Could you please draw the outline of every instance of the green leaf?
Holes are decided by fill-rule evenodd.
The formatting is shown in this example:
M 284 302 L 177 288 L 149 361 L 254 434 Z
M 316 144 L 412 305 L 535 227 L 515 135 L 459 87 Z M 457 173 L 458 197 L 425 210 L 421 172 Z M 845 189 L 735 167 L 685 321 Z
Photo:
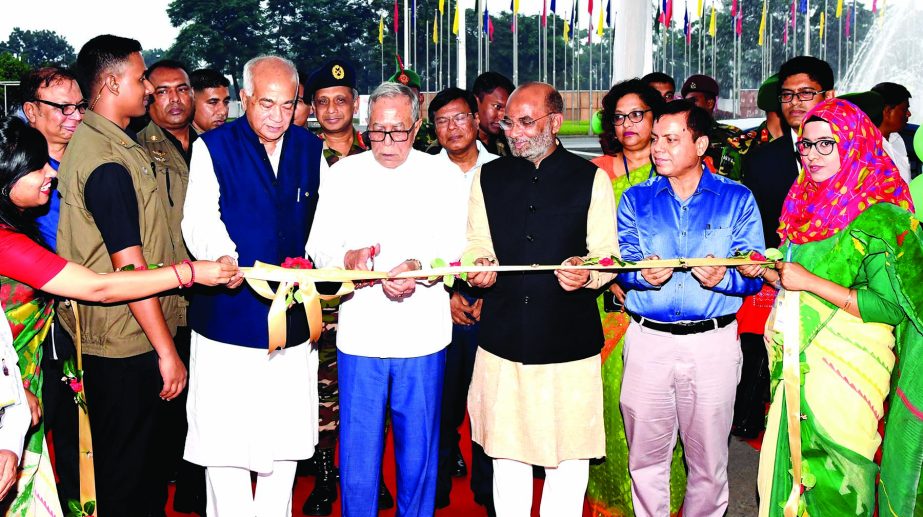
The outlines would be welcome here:
M 68 508 L 71 514 L 79 517 L 80 516 L 84 515 L 83 509 L 79 501 L 75 500 L 68 500 Z
M 84 506 L 84 510 L 88 515 L 92 515 L 95 511 L 96 505 L 95 501 L 87 501 Z
M 806 489 L 812 489 L 816 484 L 816 476 L 809 472 L 802 472 L 802 479 L 801 483 L 805 486 Z
M 76 377 L 75 373 L 76 369 L 74 357 L 70 357 L 66 359 L 62 367 L 62 371 L 65 377 Z
M 783 255 L 779 249 L 775 248 L 768 248 L 764 255 L 768 260 L 772 261 L 783 260 Z
M 446 287 L 451 288 L 452 288 L 454 284 L 455 278 L 453 275 L 447 275 L 442 278 Z
M 298 304 L 303 303 L 303 298 L 302 293 L 300 289 L 298 289 L 294 294 L 293 298 Z

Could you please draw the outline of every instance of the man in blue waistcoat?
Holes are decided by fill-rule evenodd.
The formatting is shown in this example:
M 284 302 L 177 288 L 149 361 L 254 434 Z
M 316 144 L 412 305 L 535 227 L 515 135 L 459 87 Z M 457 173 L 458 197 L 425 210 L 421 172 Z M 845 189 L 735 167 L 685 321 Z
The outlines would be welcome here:
M 303 310 L 287 312 L 286 348 L 267 354 L 269 304 L 248 288 L 195 294 L 191 302 L 188 319 L 191 328 L 190 387 L 187 408 L 189 426 L 184 457 L 189 461 L 206 467 L 208 490 L 207 515 L 291 516 L 292 490 L 297 460 L 311 458 L 318 437 L 317 356 L 309 342 L 308 326 Z M 326 168 L 320 140 L 303 128 L 291 125 L 299 77 L 292 62 L 276 56 L 259 56 L 244 65 L 244 89 L 240 92 L 246 116 L 203 134 L 194 146 L 182 228 L 187 247 L 194 256 L 250 266 L 257 260 L 280 265 L 287 257 L 302 257 L 314 217 L 321 171 Z M 255 492 L 251 488 L 251 471 L 259 474 Z M 236 288 L 244 280 L 238 277 L 228 286 Z

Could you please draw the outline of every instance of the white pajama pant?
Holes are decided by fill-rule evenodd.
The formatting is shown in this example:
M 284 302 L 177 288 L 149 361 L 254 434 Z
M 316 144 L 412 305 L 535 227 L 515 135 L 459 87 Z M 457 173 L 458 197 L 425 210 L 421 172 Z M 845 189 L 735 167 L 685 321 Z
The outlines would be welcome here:
M 545 480 L 541 500 L 540 513 L 541 517 L 581 517 L 583 510 L 583 503 L 588 481 L 589 459 L 574 459 L 561 462 L 557 467 L 545 467 Z M 533 465 L 510 459 L 493 459 L 493 488 L 494 504 L 498 517 L 530 517 L 533 495 Z

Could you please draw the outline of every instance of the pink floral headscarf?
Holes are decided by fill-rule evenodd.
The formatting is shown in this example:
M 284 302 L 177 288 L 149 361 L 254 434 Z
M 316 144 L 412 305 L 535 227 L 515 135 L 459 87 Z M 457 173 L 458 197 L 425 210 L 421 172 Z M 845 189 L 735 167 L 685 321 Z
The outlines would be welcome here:
M 784 203 L 778 233 L 782 239 L 798 244 L 826 239 L 846 227 L 863 211 L 875 203 L 891 203 L 911 211 L 913 207 L 908 186 L 900 176 L 897 168 L 882 147 L 882 136 L 878 129 L 864 113 L 854 105 L 841 99 L 828 99 L 815 106 L 803 119 L 806 123 L 813 117 L 821 118 L 830 124 L 840 159 L 840 169 L 835 175 L 821 182 L 814 182 L 807 171 L 807 164 L 803 156 L 804 168 L 789 192 Z

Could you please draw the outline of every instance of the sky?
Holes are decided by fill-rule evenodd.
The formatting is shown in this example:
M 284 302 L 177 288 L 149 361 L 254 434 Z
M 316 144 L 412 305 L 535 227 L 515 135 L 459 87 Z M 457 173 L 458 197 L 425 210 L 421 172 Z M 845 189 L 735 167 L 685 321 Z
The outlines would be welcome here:
M 106 33 L 112 33 L 137 39 L 145 49 L 170 47 L 179 30 L 170 25 L 166 10 L 171 0 L 129 0 L 118 4 L 130 7 L 130 17 L 121 11 L 117 15 L 110 10 L 117 3 L 110 0 L 24 0 L 5 0 L 4 14 L 0 19 L 0 41 L 5 40 L 15 26 L 25 30 L 52 30 L 63 36 L 77 50 L 93 36 Z M 521 14 L 539 14 L 542 9 L 542 0 L 519 0 Z M 692 12 L 697 0 L 674 0 L 674 18 L 681 26 L 683 18 L 683 1 L 687 1 Z M 486 4 L 491 13 L 510 9 L 510 0 L 486 0 Z M 878 4 L 891 8 L 908 4 L 915 0 L 878 0 Z M 573 0 L 557 0 L 558 14 L 562 16 L 570 10 Z M 393 4 L 391 0 L 368 0 L 389 9 Z M 586 12 L 588 0 L 577 0 L 581 14 Z M 476 0 L 462 0 L 462 7 L 473 8 Z M 609 0 L 594 0 L 595 9 L 606 4 Z M 740 0 L 745 6 L 761 0 Z M 810 0 L 812 7 L 825 0 Z M 446 0 L 446 4 L 454 7 L 456 0 Z M 828 0 L 832 11 L 837 0 Z M 871 7 L 872 0 L 858 0 Z M 611 0 L 616 2 L 641 0 Z M 727 4 L 731 0 L 717 0 Z M 713 0 L 704 0 L 707 6 Z M 402 7 L 404 0 L 398 0 Z M 582 16 L 584 22 L 589 18 Z

